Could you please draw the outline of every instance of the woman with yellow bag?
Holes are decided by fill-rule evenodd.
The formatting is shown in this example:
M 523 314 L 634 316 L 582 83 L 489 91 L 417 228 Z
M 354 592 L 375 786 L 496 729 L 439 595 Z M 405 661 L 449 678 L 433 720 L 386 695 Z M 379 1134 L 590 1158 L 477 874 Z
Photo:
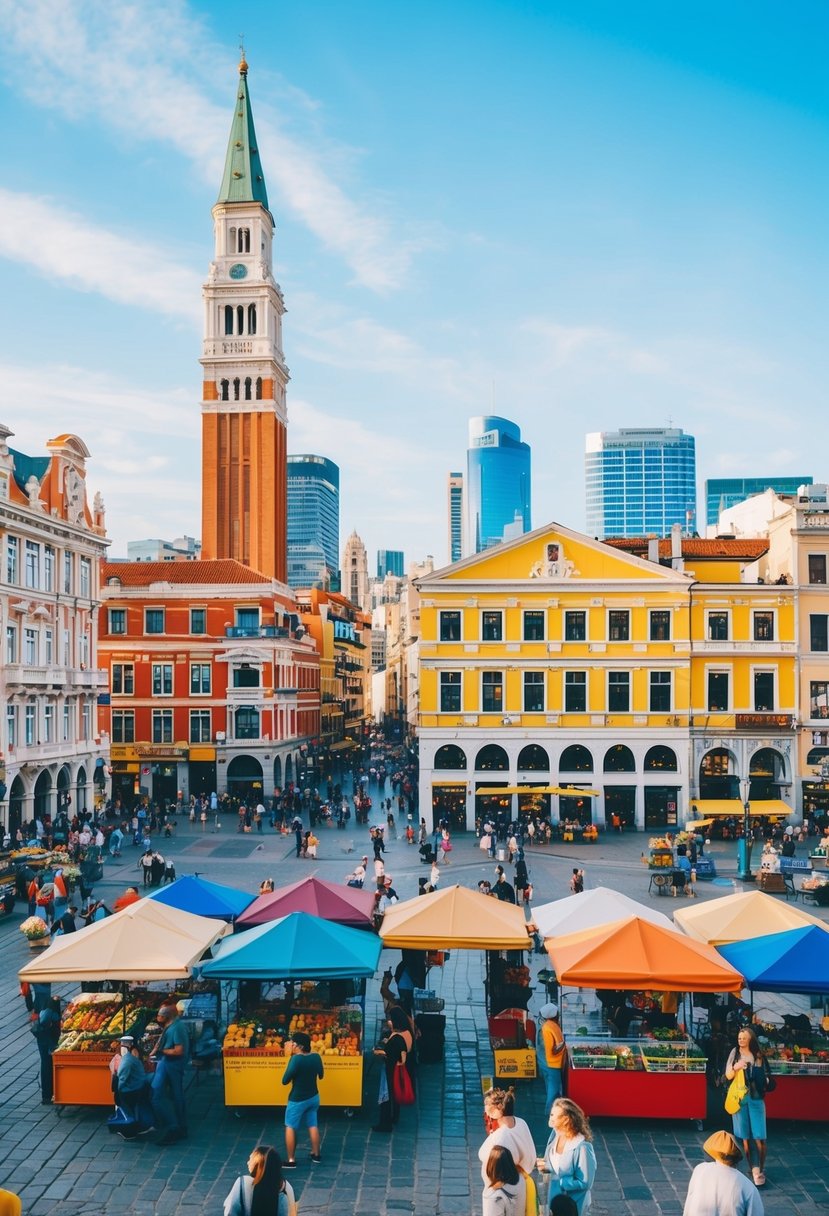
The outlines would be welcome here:
M 726 1079 L 731 1082 L 726 1099 L 726 1110 L 732 1114 L 734 1138 L 742 1142 L 747 1164 L 756 1186 L 762 1187 L 766 1181 L 764 1170 L 766 1157 L 766 1125 L 765 1094 L 774 1084 L 770 1077 L 768 1065 L 753 1031 L 747 1028 L 739 1031 L 736 1046 L 729 1055 L 725 1071 Z M 752 1165 L 751 1141 L 756 1145 L 758 1162 Z M 745 1092 L 738 1102 L 740 1090 Z

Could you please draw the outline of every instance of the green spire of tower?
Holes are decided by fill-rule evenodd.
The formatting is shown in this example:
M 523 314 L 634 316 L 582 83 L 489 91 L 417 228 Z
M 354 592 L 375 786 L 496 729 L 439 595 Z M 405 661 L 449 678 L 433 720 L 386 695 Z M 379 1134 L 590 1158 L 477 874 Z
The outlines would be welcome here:
M 224 172 L 218 199 L 218 203 L 257 202 L 269 211 L 267 192 L 259 154 L 247 84 L 248 66 L 243 53 L 239 66 L 239 81 L 234 115 L 227 150 Z

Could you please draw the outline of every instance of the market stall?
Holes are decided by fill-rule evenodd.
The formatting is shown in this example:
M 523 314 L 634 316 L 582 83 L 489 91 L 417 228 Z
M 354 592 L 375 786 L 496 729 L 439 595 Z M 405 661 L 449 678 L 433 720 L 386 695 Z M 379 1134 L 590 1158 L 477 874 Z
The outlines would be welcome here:
M 81 993 L 65 1010 L 59 1045 L 53 1056 L 55 1104 L 98 1105 L 112 1103 L 109 1066 L 118 1037 L 143 1018 L 142 1033 L 150 1023 L 142 1011 L 156 1010 L 169 996 L 193 996 L 188 988 L 178 986 L 191 978 L 194 966 L 228 929 L 226 925 L 144 899 L 75 933 L 57 937 L 45 951 L 20 970 L 19 978 L 30 983 L 114 982 L 122 985 L 121 993 Z M 151 993 L 146 990 L 151 982 L 159 986 Z
M 456 885 L 393 906 L 385 914 L 380 932 L 385 947 L 426 951 L 446 951 L 454 949 L 481 949 L 487 952 L 486 988 L 490 1035 L 494 1056 L 494 1076 L 508 1078 L 535 1076 L 535 1057 L 532 1047 L 536 1028 L 525 1013 L 531 990 L 523 952 L 530 948 L 529 932 L 522 908 Z M 444 1015 L 424 1013 L 417 1018 L 421 1032 L 430 1035 L 432 1026 L 439 1021 L 441 1037 Z
M 361 1105 L 363 1069 L 363 1008 L 354 984 L 375 973 L 382 944 L 375 935 L 297 912 L 224 940 L 201 970 L 203 978 L 234 982 L 234 1000 L 223 1045 L 224 1099 L 227 1106 L 284 1106 L 289 1090 L 280 1083 L 289 1059 L 284 1052 L 285 1041 L 292 1032 L 300 1029 L 311 1035 L 313 1049 L 322 1055 L 325 1074 L 319 1084 L 321 1105 L 351 1108 Z
M 375 898 L 374 891 L 353 888 L 343 884 L 335 884 L 312 876 L 255 898 L 237 920 L 237 928 L 247 928 L 271 922 L 294 912 L 303 912 L 337 924 L 366 929 L 372 929 Z
M 666 929 L 673 928 L 670 919 L 662 913 L 623 894 L 602 886 L 533 907 L 532 921 L 542 938 L 590 929 L 630 916 L 638 916 Z
M 171 884 L 153 890 L 147 897 L 161 904 L 207 918 L 235 922 L 255 899 L 252 894 L 221 884 L 208 881 L 196 875 L 181 877 Z
M 747 891 L 676 910 L 673 920 L 682 933 L 698 941 L 717 946 L 810 925 L 816 925 L 829 934 L 829 924 L 805 911 L 759 891 Z
M 829 1037 L 824 1028 L 825 1018 L 815 1025 L 809 1015 L 792 1007 L 793 1012 L 776 1021 L 755 1019 L 754 1027 L 776 1082 L 776 1088 L 765 1096 L 768 1118 L 825 1122 L 829 1108 Z M 829 996 L 829 934 L 813 925 L 719 947 L 719 953 L 743 974 L 753 998 L 755 992 Z
M 704 1055 L 682 1031 L 655 1031 L 650 1039 L 627 1041 L 623 1038 L 594 1041 L 577 1031 L 568 1041 L 568 1095 L 591 1115 L 615 1115 L 631 1117 L 705 1118 L 707 1095 Z M 714 950 L 637 916 L 550 940 L 545 943 L 560 984 L 583 989 L 629 991 L 656 990 L 662 993 L 715 992 L 741 992 L 743 977 Z

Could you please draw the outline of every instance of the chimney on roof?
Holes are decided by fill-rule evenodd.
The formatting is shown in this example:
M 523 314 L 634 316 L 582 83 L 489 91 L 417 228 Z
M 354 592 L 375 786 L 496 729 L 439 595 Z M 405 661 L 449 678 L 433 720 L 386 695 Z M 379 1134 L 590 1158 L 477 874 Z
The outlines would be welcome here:
M 649 536 L 648 541 L 647 560 L 652 563 L 657 564 L 659 563 L 659 539 L 655 536 Z
M 682 552 L 682 526 L 678 523 L 673 523 L 671 530 L 671 565 L 674 570 L 681 571 L 684 567 Z

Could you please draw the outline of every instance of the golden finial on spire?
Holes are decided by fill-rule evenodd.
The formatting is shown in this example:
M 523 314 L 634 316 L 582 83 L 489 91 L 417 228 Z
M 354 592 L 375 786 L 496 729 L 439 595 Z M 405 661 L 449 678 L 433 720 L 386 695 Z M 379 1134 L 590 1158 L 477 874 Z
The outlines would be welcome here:
M 240 56 L 239 71 L 241 75 L 246 75 L 248 70 L 248 65 L 246 59 L 244 45 L 244 35 L 240 33 Z

